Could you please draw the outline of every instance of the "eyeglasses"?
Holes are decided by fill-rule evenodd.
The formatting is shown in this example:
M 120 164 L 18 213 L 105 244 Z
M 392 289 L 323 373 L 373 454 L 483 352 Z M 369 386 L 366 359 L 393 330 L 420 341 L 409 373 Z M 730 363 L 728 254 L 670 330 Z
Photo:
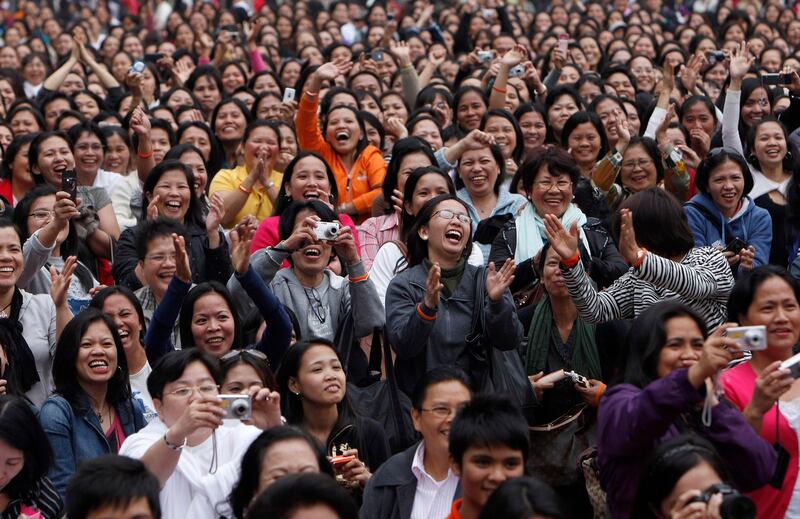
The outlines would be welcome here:
M 179 398 L 187 398 L 191 396 L 196 389 L 202 396 L 214 396 L 218 395 L 218 386 L 211 384 L 204 384 L 200 386 L 190 386 L 184 387 L 171 391 L 165 394 L 175 396 Z
M 461 213 L 455 213 L 449 210 L 439 210 L 434 213 L 433 216 L 437 216 L 443 219 L 447 220 L 451 220 L 455 217 L 462 223 L 467 224 L 471 224 L 471 219 L 468 215 Z
M 622 163 L 622 169 L 628 170 L 632 170 L 636 167 L 643 169 L 647 167 L 653 163 L 653 160 L 650 158 L 641 158 L 637 160 L 627 161 Z
M 546 180 L 538 181 L 534 183 L 539 190 L 546 191 L 550 191 L 554 186 L 560 191 L 566 191 L 572 186 L 572 182 L 564 179 L 562 179 L 555 182 L 551 180 Z
M 174 261 L 176 260 L 176 256 L 175 252 L 170 254 L 157 254 L 146 256 L 146 259 L 158 263 L 164 263 L 168 259 Z
M 454 407 L 438 406 L 429 409 L 421 408 L 420 411 L 425 412 L 429 412 L 438 418 L 443 419 L 449 418 L 450 414 L 455 415 L 461 410 L 465 407 L 466 403 Z
M 268 363 L 268 359 L 266 355 L 262 352 L 257 350 L 250 350 L 232 350 L 227 353 L 223 355 L 219 358 L 220 363 L 224 363 L 233 362 L 247 356 L 251 357 L 259 361 Z
M 38 221 L 42 221 L 47 220 L 55 216 L 55 211 L 51 210 L 38 210 L 28 215 L 28 216 L 33 218 Z

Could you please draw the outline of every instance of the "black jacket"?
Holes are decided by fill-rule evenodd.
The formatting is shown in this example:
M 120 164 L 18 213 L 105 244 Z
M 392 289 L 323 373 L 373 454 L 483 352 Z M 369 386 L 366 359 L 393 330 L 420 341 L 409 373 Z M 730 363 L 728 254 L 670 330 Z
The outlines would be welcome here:
M 420 443 L 416 443 L 404 451 L 393 456 L 383 464 L 379 470 L 373 474 L 366 486 L 360 514 L 361 519 L 408 519 L 411 515 L 415 496 L 417 480 L 411 469 L 414 457 Z M 461 487 L 459 482 L 454 499 L 461 497 Z
M 185 233 L 187 253 L 189 257 L 193 283 L 199 283 L 207 281 L 217 281 L 225 285 L 233 273 L 233 269 L 230 261 L 228 244 L 223 233 L 220 231 L 220 246 L 215 249 L 210 249 L 206 230 L 194 225 L 188 225 Z M 132 290 L 141 288 L 142 284 L 136 275 L 135 270 L 139 259 L 136 250 L 136 227 L 124 230 L 121 234 L 115 249 L 112 270 L 113 277 L 117 284 L 126 286 Z
M 628 267 L 611 237 L 602 225 L 601 221 L 595 218 L 589 218 L 583 228 L 590 248 L 591 260 L 589 271 L 591 279 L 598 285 L 598 290 L 608 287 L 618 278 L 627 271 Z M 509 258 L 514 258 L 517 232 L 515 221 L 512 220 L 499 232 L 492 245 L 489 258 L 496 266 L 500 266 Z M 522 262 L 516 266 L 515 278 L 510 288 L 513 293 L 528 287 L 538 281 L 538 276 L 533 264 L 534 258 Z

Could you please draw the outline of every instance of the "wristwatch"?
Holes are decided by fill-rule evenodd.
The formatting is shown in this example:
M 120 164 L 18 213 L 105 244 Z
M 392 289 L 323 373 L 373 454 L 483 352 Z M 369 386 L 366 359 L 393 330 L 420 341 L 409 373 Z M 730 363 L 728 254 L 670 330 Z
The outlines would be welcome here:
M 609 161 L 612 165 L 613 167 L 618 168 L 621 164 L 623 160 L 623 156 L 616 149 L 612 149 L 613 154 L 612 152 L 609 156 Z

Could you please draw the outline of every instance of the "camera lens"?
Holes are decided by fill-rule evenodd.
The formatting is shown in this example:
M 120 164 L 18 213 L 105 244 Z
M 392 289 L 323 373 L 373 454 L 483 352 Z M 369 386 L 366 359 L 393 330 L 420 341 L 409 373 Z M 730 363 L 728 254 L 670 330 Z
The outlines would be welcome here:
M 232 402 L 230 409 L 233 416 L 240 417 L 247 416 L 249 408 L 249 404 L 247 400 L 239 399 Z

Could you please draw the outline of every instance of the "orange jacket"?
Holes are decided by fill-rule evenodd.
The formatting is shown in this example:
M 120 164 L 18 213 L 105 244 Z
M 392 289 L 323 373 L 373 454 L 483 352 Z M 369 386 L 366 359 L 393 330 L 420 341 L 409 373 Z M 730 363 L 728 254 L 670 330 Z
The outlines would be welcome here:
M 317 152 L 323 157 L 332 169 L 336 182 L 340 203 L 352 202 L 358 213 L 356 224 L 371 216 L 372 201 L 381 193 L 381 186 L 387 170 L 387 165 L 380 150 L 370 144 L 358 155 L 349 176 L 337 153 L 323 137 L 319 128 L 318 113 L 318 98 L 302 95 L 296 119 L 296 129 L 300 149 Z

